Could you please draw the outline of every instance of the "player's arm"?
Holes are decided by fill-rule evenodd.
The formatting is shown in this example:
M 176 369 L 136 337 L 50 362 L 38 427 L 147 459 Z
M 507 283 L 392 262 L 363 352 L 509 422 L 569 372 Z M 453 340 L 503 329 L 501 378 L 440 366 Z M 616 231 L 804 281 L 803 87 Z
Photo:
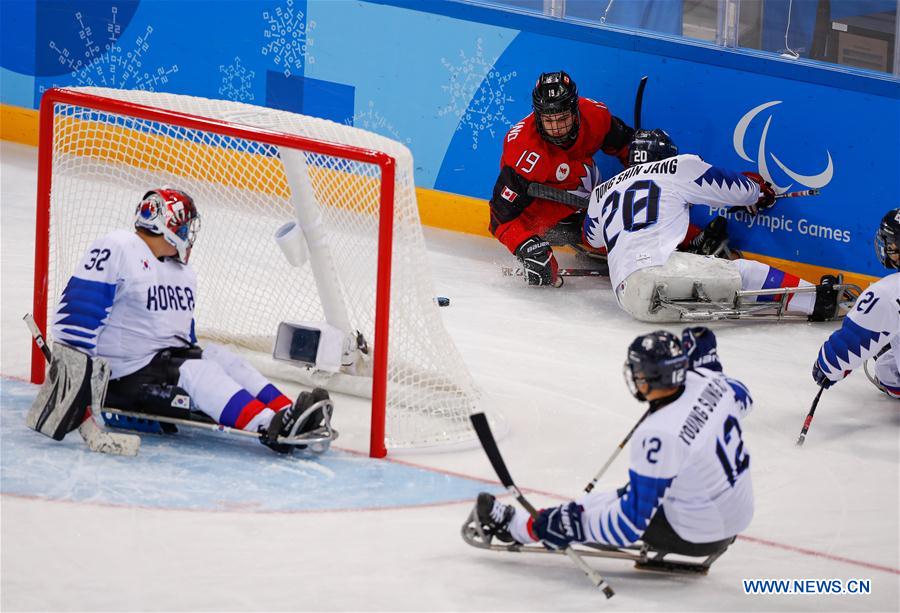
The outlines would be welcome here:
M 716 208 L 733 207 L 751 207 L 760 202 L 761 197 L 760 184 L 744 174 L 708 164 L 696 155 L 688 154 L 677 156 L 677 189 L 686 201 L 691 204 L 701 204 Z
M 495 183 L 490 201 L 490 230 L 495 237 L 503 243 L 513 252 L 525 237 L 519 237 L 514 222 L 535 199 L 527 194 L 527 189 L 530 181 L 517 172 L 513 167 L 504 164 Z
M 630 142 L 631 143 L 634 136 L 634 129 L 627 125 L 624 121 L 617 117 L 610 115 L 610 126 L 601 146 L 601 150 L 605 153 L 617 157 L 623 166 L 627 166 Z
M 68 281 L 61 295 L 52 326 L 54 340 L 80 350 L 92 356 L 96 355 L 97 339 L 105 326 L 117 293 L 121 251 L 121 245 L 105 237 L 94 242 L 79 262 L 72 276 Z
M 683 460 L 683 452 L 677 439 L 664 432 L 639 429 L 631 444 L 631 462 L 628 484 L 616 492 L 593 492 L 574 502 L 541 511 L 537 519 L 529 524 L 529 532 L 537 539 L 552 547 L 562 548 L 572 542 L 594 542 L 619 547 L 630 545 L 640 539 L 660 505 Z
M 900 327 L 900 299 L 898 295 L 898 275 L 891 275 L 868 287 L 859 297 L 851 310 L 843 320 L 841 328 L 831 334 L 821 347 L 813 367 L 813 378 L 821 385 L 828 387 L 840 380 L 880 351 L 890 340 Z

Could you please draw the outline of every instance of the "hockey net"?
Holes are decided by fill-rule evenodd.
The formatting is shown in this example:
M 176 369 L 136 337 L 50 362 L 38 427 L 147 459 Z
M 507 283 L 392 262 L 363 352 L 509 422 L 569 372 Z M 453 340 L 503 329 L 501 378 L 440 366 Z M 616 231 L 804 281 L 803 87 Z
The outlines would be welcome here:
M 415 192 L 411 152 L 398 142 L 360 129 L 320 119 L 239 103 L 168 94 L 87 87 L 49 90 L 42 101 L 35 279 L 35 316 L 42 328 L 74 267 L 92 241 L 113 229 L 131 227 L 135 206 L 147 190 L 162 186 L 179 187 L 193 196 L 201 215 L 201 230 L 190 260 L 198 275 L 196 330 L 199 339 L 227 344 L 256 358 L 252 362 L 267 375 L 372 396 L 371 456 L 383 456 L 387 449 L 458 445 L 474 439 L 467 416 L 481 408 L 482 396 L 443 326 L 433 295 Z M 323 305 L 310 265 L 291 267 L 273 239 L 274 230 L 296 216 L 281 151 L 302 151 L 315 202 L 303 204 L 318 207 L 339 293 L 351 327 L 367 340 L 372 361 L 369 376 L 326 375 L 271 360 L 275 332 L 280 321 L 324 321 Z M 43 379 L 40 354 L 32 360 L 32 380 Z

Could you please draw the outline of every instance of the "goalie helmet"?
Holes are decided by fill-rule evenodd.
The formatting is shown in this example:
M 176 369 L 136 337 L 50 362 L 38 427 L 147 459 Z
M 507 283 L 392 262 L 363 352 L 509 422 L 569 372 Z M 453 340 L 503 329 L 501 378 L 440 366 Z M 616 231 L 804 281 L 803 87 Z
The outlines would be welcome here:
M 678 149 L 670 137 L 664 130 L 656 129 L 652 130 L 640 130 L 636 131 L 629 149 L 628 163 L 629 167 L 637 164 L 657 161 L 678 155 Z
M 666 330 L 660 330 L 636 338 L 629 347 L 627 357 L 623 369 L 623 375 L 630 391 L 635 398 L 642 401 L 647 399 L 639 387 L 646 383 L 647 390 L 679 388 L 684 385 L 688 363 L 688 358 L 684 353 L 679 339 Z
M 161 188 L 146 192 L 136 209 L 134 222 L 135 228 L 144 230 L 152 234 L 163 236 L 177 251 L 179 261 L 187 263 L 200 226 L 200 217 L 192 198 L 182 191 L 169 188 Z
M 576 84 L 564 71 L 540 74 L 532 94 L 532 99 L 537 129 L 543 139 L 557 146 L 566 147 L 574 143 L 578 136 L 579 124 L 578 97 Z M 568 112 L 570 115 L 561 119 L 553 129 L 554 133 L 549 133 L 543 119 L 543 115 L 559 115 Z
M 900 269 L 900 207 L 887 212 L 881 221 L 874 240 L 876 255 L 881 264 L 889 269 Z

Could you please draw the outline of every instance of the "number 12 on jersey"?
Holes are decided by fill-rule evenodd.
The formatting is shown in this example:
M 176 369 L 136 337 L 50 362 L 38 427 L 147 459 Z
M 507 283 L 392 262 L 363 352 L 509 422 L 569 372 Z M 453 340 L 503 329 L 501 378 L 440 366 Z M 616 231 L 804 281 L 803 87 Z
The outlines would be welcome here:
M 716 453 L 730 485 L 734 487 L 737 477 L 749 467 L 750 457 L 743 449 L 742 432 L 737 418 L 731 415 L 724 422 L 722 439 L 716 439 Z

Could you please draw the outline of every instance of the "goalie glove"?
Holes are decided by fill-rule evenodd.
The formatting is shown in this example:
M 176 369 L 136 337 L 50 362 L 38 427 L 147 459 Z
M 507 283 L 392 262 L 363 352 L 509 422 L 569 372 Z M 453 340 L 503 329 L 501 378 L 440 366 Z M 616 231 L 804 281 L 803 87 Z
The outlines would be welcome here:
M 771 183 L 767 182 L 760 174 L 752 172 L 743 172 L 742 174 L 758 184 L 760 192 L 760 196 L 755 204 L 747 208 L 751 214 L 755 214 L 761 211 L 771 208 L 775 203 L 775 193 Z
M 522 265 L 525 279 L 528 285 L 561 287 L 562 281 L 558 274 L 558 264 L 550 246 L 549 242 L 536 235 L 530 237 L 521 243 L 515 250 L 515 254 Z

